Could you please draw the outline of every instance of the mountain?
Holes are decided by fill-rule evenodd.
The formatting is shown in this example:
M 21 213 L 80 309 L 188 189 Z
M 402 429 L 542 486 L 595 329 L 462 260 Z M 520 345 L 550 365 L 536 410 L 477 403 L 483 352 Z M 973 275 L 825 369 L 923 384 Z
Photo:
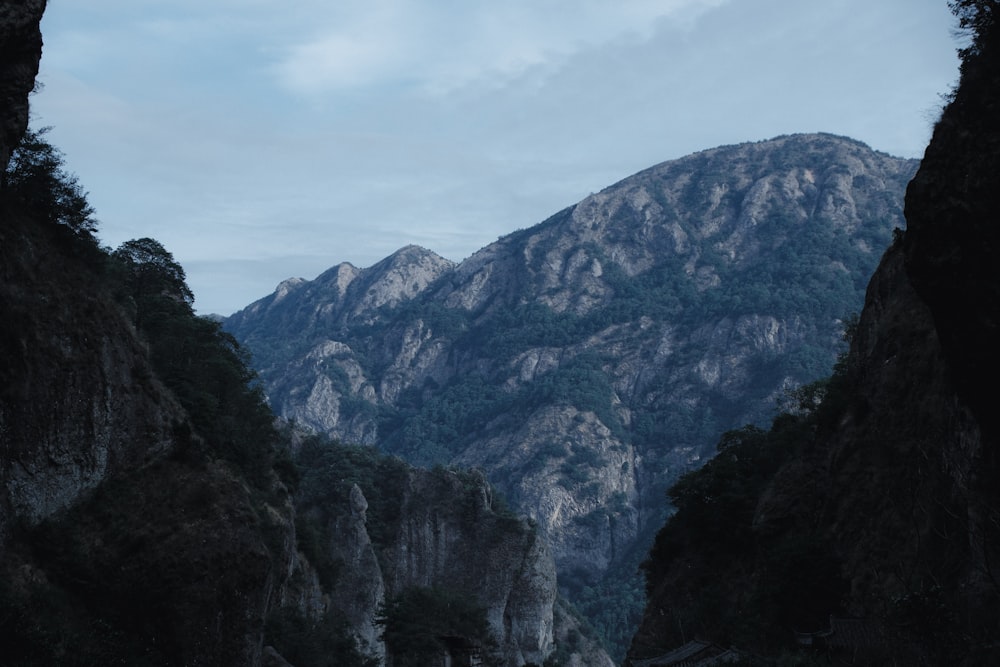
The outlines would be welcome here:
M 544 539 L 530 522 L 502 506 L 482 475 L 445 470 L 416 470 L 396 459 L 301 436 L 278 423 L 265 403 L 239 345 L 212 319 L 195 317 L 182 266 L 154 239 L 129 240 L 113 252 L 101 248 L 94 234 L 96 222 L 81 189 L 41 132 L 26 132 L 28 100 L 41 53 L 39 22 L 46 3 L 0 0 L 0 150 L 0 360 L 0 663 L 14 665 L 276 665 L 319 666 L 424 665 L 461 651 L 477 653 L 487 665 L 518 667 L 564 654 L 584 666 L 610 663 L 601 648 L 579 636 L 579 624 L 558 604 L 553 559 Z M 573 632 L 573 652 L 564 647 Z
M 1000 213 L 996 176 L 1000 167 L 1000 32 L 996 2 L 951 3 L 971 39 L 963 54 L 961 81 L 936 127 L 917 174 L 908 186 L 905 203 L 908 227 L 884 255 L 870 283 L 849 353 L 830 381 L 802 403 L 800 411 L 777 418 L 769 431 L 744 429 L 721 440 L 717 458 L 670 490 L 679 510 L 660 532 L 646 564 L 649 601 L 629 654 L 631 664 L 645 664 L 694 638 L 800 664 L 984 665 L 998 663 L 1000 594 L 996 568 L 1000 547 L 998 420 L 990 387 L 1000 371 L 1000 278 L 995 267 Z M 709 526 L 705 517 L 724 518 Z
M 406 247 L 368 269 L 339 264 L 313 280 L 294 279 L 226 320 L 224 326 L 251 351 L 272 408 L 297 424 L 348 442 L 375 445 L 419 465 L 444 464 L 480 468 L 517 508 L 531 516 L 552 543 L 562 589 L 622 652 L 642 600 L 635 568 L 668 511 L 662 500 L 666 489 L 678 476 L 709 458 L 721 432 L 748 422 L 765 423 L 786 391 L 828 374 L 839 350 L 846 319 L 861 308 L 865 285 L 896 228 L 903 225 L 902 196 L 918 162 L 890 157 L 848 138 L 815 133 L 718 148 L 652 167 L 583 200 L 533 227 L 511 233 L 457 265 L 419 247 Z

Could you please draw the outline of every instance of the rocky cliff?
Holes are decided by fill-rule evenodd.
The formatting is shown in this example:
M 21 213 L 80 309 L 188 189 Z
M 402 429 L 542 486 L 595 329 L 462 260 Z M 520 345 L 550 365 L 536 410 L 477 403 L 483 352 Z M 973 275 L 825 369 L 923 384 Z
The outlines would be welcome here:
M 556 591 L 554 564 L 547 545 L 532 525 L 501 507 L 494 507 L 493 490 L 481 474 L 439 468 L 431 471 L 414 469 L 370 450 L 311 442 L 303 448 L 298 524 L 300 544 L 308 557 L 292 580 L 296 583 L 283 593 L 302 616 L 316 620 L 330 614 L 345 618 L 365 655 L 406 665 L 398 647 L 382 639 L 382 628 L 376 622 L 387 608 L 416 589 L 460 595 L 483 614 L 489 663 L 514 667 L 528 663 L 541 664 L 555 651 Z M 437 619 L 441 625 L 428 624 L 428 629 L 445 636 L 453 619 Z M 280 637 L 277 647 L 284 653 L 301 650 Z
M 440 463 L 479 467 L 551 539 L 563 588 L 579 601 L 589 594 L 595 607 L 622 607 L 594 588 L 611 566 L 633 572 L 646 535 L 664 520 L 663 493 L 669 482 L 707 458 L 722 431 L 749 421 L 767 421 L 785 390 L 827 374 L 837 353 L 844 317 L 862 307 L 864 287 L 895 227 L 902 226 L 902 192 L 918 165 L 876 152 L 850 139 L 826 135 L 800 135 L 706 151 L 641 172 L 532 227 L 506 236 L 456 266 L 425 250 L 409 246 L 370 269 L 339 265 L 312 281 L 296 279 L 226 320 L 225 326 L 250 348 L 274 410 L 302 425 L 350 442 L 371 443 L 422 465 Z M 631 632 L 628 619 L 617 619 L 617 632 Z
M 974 47 L 965 53 L 961 83 L 941 119 L 906 196 L 907 231 L 884 256 L 872 280 L 846 363 L 805 429 L 796 432 L 776 473 L 750 485 L 751 474 L 739 476 L 746 512 L 732 524 L 747 540 L 736 542 L 684 527 L 691 513 L 681 513 L 662 531 L 648 563 L 650 600 L 630 657 L 645 658 L 682 644 L 694 633 L 716 642 L 741 642 L 750 650 L 774 655 L 795 647 L 795 632 L 808 632 L 835 660 L 887 664 L 993 664 L 996 660 L 1000 598 L 995 569 L 1000 541 L 998 526 L 996 413 L 989 405 L 989 385 L 998 371 L 996 345 L 1000 287 L 994 260 L 1000 204 L 996 196 L 1000 137 L 996 102 L 1000 84 L 996 3 L 954 3 L 959 15 L 978 16 Z M 692 478 L 674 492 L 686 498 L 710 476 Z M 761 443 L 775 443 L 792 418 L 785 418 Z M 719 591 L 718 580 L 726 583 L 718 604 L 705 602 Z M 851 630 L 830 617 L 851 618 Z
M 0 165 L 6 166 L 13 148 L 18 142 L 28 126 L 28 95 L 34 89 L 42 48 L 42 39 L 39 24 L 46 5 L 46 0 L 3 0 L 0 4 L 0 108 L 4 109 L 0 135 Z

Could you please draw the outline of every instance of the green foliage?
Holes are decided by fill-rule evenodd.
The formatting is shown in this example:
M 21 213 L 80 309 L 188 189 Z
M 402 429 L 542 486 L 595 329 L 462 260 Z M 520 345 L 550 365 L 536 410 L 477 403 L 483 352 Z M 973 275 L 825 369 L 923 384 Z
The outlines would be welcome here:
M 249 357 L 232 335 L 226 333 L 218 322 L 195 315 L 192 308 L 193 296 L 186 283 L 183 269 L 160 243 L 152 239 L 144 238 L 125 242 L 112 255 L 123 301 L 132 314 L 137 328 L 149 343 L 149 356 L 157 376 L 174 394 L 190 416 L 197 438 L 186 438 L 180 456 L 211 456 L 223 458 L 241 469 L 250 481 L 265 486 L 274 455 L 279 451 L 279 439 L 273 424 L 273 415 L 249 365 Z
M 991 31 L 995 31 L 1000 13 L 1000 3 L 995 0 L 949 0 L 948 5 L 951 10 L 958 20 L 959 31 L 967 38 L 969 44 L 958 51 L 964 63 L 981 53 L 987 42 L 987 37 Z
M 386 439 L 382 446 L 389 451 L 403 455 L 410 461 L 418 465 L 431 465 L 448 461 L 461 450 L 461 445 L 468 437 L 481 431 L 490 421 L 506 412 L 512 404 L 512 397 L 500 387 L 489 383 L 477 373 L 458 377 L 450 384 L 426 397 L 417 392 L 412 392 L 402 399 L 399 411 L 395 416 L 401 426 Z
M 598 582 L 590 584 L 581 583 L 577 589 L 571 592 L 574 605 L 587 620 L 588 624 L 616 664 L 623 660 L 632 637 L 640 623 L 646 599 L 643 588 L 643 581 L 637 570 L 638 559 L 629 557 L 617 564 Z
M 174 259 L 171 253 L 165 249 L 161 243 L 151 238 L 132 239 L 122 244 L 114 251 L 113 256 L 119 263 L 123 281 L 127 289 L 128 295 L 134 302 L 137 321 L 141 321 L 141 316 L 146 310 L 156 310 L 159 301 L 174 302 L 191 306 L 194 301 L 193 294 L 186 284 L 185 270 Z
M 319 436 L 313 436 L 304 440 L 295 459 L 301 475 L 297 503 L 299 520 L 298 529 L 299 545 L 321 573 L 325 572 L 329 585 L 335 577 L 336 565 L 328 562 L 325 550 L 320 547 L 330 539 L 328 531 L 330 518 L 349 513 L 350 489 L 357 483 L 368 503 L 366 527 L 377 553 L 389 543 L 393 536 L 400 516 L 402 498 L 399 490 L 408 478 L 409 466 L 397 458 L 385 455 L 374 448 L 342 445 Z M 315 542 L 315 548 L 308 545 L 311 540 Z
M 412 587 L 387 600 L 380 611 L 377 622 L 382 628 L 382 637 L 393 660 L 393 664 L 399 667 L 423 667 L 437 662 L 438 657 L 448 650 L 448 638 L 462 639 L 464 643 L 482 648 L 486 665 L 493 664 L 490 654 L 496 647 L 496 641 L 489 629 L 485 610 L 474 599 L 457 592 L 436 588 Z
M 584 352 L 559 365 L 556 369 L 542 376 L 524 390 L 519 402 L 533 410 L 542 405 L 562 405 L 573 406 L 579 410 L 593 412 L 617 437 L 628 438 L 620 420 L 613 410 L 612 401 L 614 394 L 608 375 L 604 370 L 602 358 L 595 353 Z M 584 455 L 578 452 L 577 456 Z
M 463 338 L 462 346 L 475 349 L 486 348 L 500 358 L 507 358 L 534 347 L 563 347 L 580 342 L 589 332 L 586 321 L 574 314 L 557 312 L 545 305 L 537 303 L 527 303 L 501 309 L 483 321 Z
M 93 235 L 98 228 L 93 209 L 86 200 L 86 196 L 75 175 L 65 170 L 63 153 L 46 141 L 44 136 L 50 128 L 44 128 L 36 132 L 29 130 L 12 152 L 10 161 L 2 176 L 0 187 L 5 204 L 14 204 L 30 212 L 34 218 L 66 227 L 78 237 L 96 245 Z
M 807 530 L 762 537 L 752 525 L 761 495 L 779 468 L 810 444 L 832 408 L 827 403 L 831 384 L 847 381 L 837 378 L 803 387 L 792 394 L 797 412 L 778 415 L 768 432 L 752 425 L 725 433 L 719 441 L 717 455 L 702 468 L 685 475 L 669 489 L 668 496 L 676 511 L 658 534 L 650 554 L 642 565 L 647 581 L 647 596 L 662 595 L 657 589 L 668 581 L 686 591 L 673 593 L 680 602 L 672 607 L 676 627 L 712 640 L 776 652 L 789 643 L 792 630 L 817 630 L 835 609 L 844 591 L 838 562 L 820 537 Z M 677 566 L 685 569 L 683 580 L 674 579 Z M 743 579 L 751 571 L 759 574 L 752 582 Z

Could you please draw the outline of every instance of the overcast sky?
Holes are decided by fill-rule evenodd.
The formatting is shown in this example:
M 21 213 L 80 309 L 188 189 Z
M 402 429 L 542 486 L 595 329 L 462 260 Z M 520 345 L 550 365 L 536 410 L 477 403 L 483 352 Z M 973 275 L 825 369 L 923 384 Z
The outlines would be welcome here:
M 883 152 L 920 158 L 941 105 L 957 76 L 953 23 L 945 0 L 213 0 L 50 0 L 43 22 L 42 90 L 32 98 L 33 126 L 54 126 L 49 137 L 90 195 L 105 246 L 148 235 L 161 241 L 185 268 L 200 313 L 229 314 L 270 293 L 279 281 L 295 275 L 310 279 L 341 261 L 366 268 L 406 244 L 418 244 L 457 262 L 510 231 L 530 226 L 588 195 L 651 165 L 700 150 L 791 133 L 821 131 L 854 137 Z

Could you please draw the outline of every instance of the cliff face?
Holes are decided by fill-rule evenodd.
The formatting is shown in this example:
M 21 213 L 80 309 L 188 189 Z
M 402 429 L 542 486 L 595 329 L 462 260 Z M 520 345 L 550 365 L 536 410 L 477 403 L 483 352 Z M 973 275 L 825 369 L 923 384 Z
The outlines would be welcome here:
M 72 505 L 108 477 L 140 466 L 172 449 L 174 428 L 186 422 L 186 415 L 155 379 L 141 343 L 119 309 L 107 300 L 96 280 L 88 280 L 90 268 L 54 250 L 45 234 L 32 229 L 30 221 L 8 218 L 0 234 L 4 279 L 0 291 L 4 312 L 4 334 L 0 342 L 0 353 L 7 362 L 2 370 L 3 400 L 0 404 L 0 425 L 6 446 L 0 473 L 4 493 L 0 527 L 19 521 L 35 524 Z M 69 290 L 52 276 L 75 275 L 80 279 L 79 290 Z
M 556 593 L 556 572 L 548 546 L 535 530 L 512 516 L 497 516 L 492 509 L 491 492 L 484 477 L 471 486 L 454 474 L 413 471 L 402 491 L 402 516 L 394 540 L 383 553 L 387 590 L 397 594 L 409 587 L 454 587 L 460 590 L 476 591 L 477 598 L 486 609 L 488 622 L 499 643 L 505 665 L 542 664 L 553 650 L 553 609 Z
M 7 659 L 27 665 L 76 660 L 81 664 L 97 664 L 104 659 L 136 659 L 141 654 L 152 664 L 259 664 L 263 624 L 286 562 L 294 555 L 267 537 L 291 526 L 291 505 L 276 478 L 271 505 L 252 495 L 243 476 L 225 465 L 187 459 L 183 453 L 197 438 L 186 412 L 155 376 L 146 347 L 92 265 L 67 249 L 59 229 L 33 221 L 29 213 L 5 207 L 0 236 L 0 327 L 0 382 L 0 566 L 5 584 L 0 588 L 1 631 Z M 285 533 L 285 541 L 295 544 L 294 533 Z
M 26 130 L 28 123 L 28 96 L 34 87 L 42 49 L 42 38 L 39 25 L 46 4 L 46 0 L 3 0 L 0 4 L 0 108 L 4 109 L 0 126 L 0 165 L 6 166 L 13 148 Z
M 553 650 L 554 565 L 546 544 L 533 529 L 512 516 L 498 516 L 491 510 L 490 489 L 483 478 L 467 489 L 460 480 L 409 470 L 402 488 L 382 492 L 399 495 L 400 508 L 391 535 L 375 550 L 366 528 L 366 496 L 355 486 L 345 507 L 323 511 L 331 527 L 325 558 L 340 563 L 337 576 L 324 582 L 299 546 L 292 495 L 269 470 L 258 471 L 268 481 L 249 483 L 241 472 L 222 462 L 206 462 L 188 454 L 197 439 L 185 411 L 157 379 L 134 328 L 85 264 L 69 257 L 29 220 L 8 219 L 2 230 L 2 322 L 3 387 L 0 403 L 2 526 L 0 562 L 7 584 L 0 591 L 0 633 L 11 656 L 38 665 L 73 654 L 84 665 L 113 656 L 145 659 L 151 664 L 262 664 L 265 645 L 275 639 L 269 620 L 283 609 L 314 624 L 331 614 L 344 620 L 363 653 L 383 662 L 386 654 L 375 621 L 382 602 L 411 586 L 445 586 L 471 594 L 485 607 L 505 665 L 540 664 Z M 76 275 L 72 285 L 51 277 Z
M 440 469 L 430 471 L 410 468 L 397 460 L 379 456 L 371 450 L 333 446 L 328 450 L 310 450 L 305 454 L 301 498 L 300 528 L 316 536 L 312 543 L 323 553 L 313 557 L 320 576 L 313 588 L 321 589 L 322 608 L 306 614 L 314 619 L 332 610 L 346 618 L 365 653 L 381 660 L 401 649 L 385 643 L 375 622 L 384 608 L 418 589 L 463 596 L 473 608 L 483 610 L 487 633 L 496 646 L 484 648 L 495 663 L 515 667 L 527 663 L 542 664 L 554 650 L 556 579 L 552 554 L 534 526 L 493 503 L 493 490 L 481 474 Z M 448 636 L 456 619 L 430 619 L 434 610 L 422 609 L 423 619 L 409 619 L 410 624 L 428 623 L 429 631 Z M 296 593 L 296 599 L 316 598 Z M 296 578 L 308 583 L 310 576 Z

